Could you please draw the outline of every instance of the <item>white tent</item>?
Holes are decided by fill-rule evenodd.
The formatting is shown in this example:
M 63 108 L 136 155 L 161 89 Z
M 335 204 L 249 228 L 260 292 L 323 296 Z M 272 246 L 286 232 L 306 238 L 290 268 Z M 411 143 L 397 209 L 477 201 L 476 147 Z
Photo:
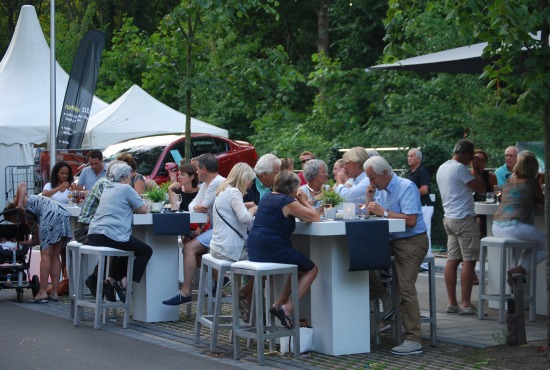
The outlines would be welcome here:
M 138 86 L 134 85 L 119 98 L 106 108 L 90 117 L 82 148 L 104 148 L 110 145 L 121 141 L 150 135 L 180 133 L 185 132 L 186 115 L 171 108 L 154 98 Z M 197 119 L 191 118 L 191 133 L 207 133 L 225 137 L 228 137 L 228 131 Z
M 0 176 L 4 177 L 6 166 L 23 165 L 33 165 L 34 149 L 33 145 L 47 142 L 50 130 L 50 50 L 43 33 L 34 7 L 26 5 L 22 7 L 13 37 L 0 65 L 0 155 L 2 159 L 0 166 Z M 69 77 L 65 71 L 56 63 L 56 102 L 57 118 L 59 118 Z M 95 113 L 108 105 L 99 99 L 94 98 L 91 114 Z M 3 178 L 0 182 L 0 210 L 3 209 L 5 198 L 5 182 Z

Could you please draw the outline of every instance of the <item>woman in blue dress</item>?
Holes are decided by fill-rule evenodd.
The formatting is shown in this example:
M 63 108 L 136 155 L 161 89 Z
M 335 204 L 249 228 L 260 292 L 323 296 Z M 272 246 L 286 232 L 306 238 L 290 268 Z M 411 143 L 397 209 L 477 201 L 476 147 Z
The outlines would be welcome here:
M 9 204 L 5 209 L 10 209 L 17 208 L 24 216 L 31 227 L 33 238 L 32 240 L 22 242 L 21 244 L 35 245 L 39 239 L 41 257 L 40 264 L 40 287 L 39 291 L 32 302 L 37 303 L 47 303 L 49 298 L 54 301 L 58 300 L 57 294 L 61 268 L 60 254 L 62 249 L 72 237 L 72 234 L 69 221 L 69 213 L 57 202 L 50 198 L 38 195 L 33 195 L 27 196 L 27 184 L 23 182 L 18 185 L 16 196 L 13 203 Z M 51 280 L 52 286 L 51 296 L 48 296 L 47 290 L 48 286 L 48 276 Z M 17 218 L 15 214 L 10 217 L 6 217 L 7 221 L 16 222 Z
M 299 279 L 298 284 L 298 297 L 301 298 L 309 289 L 318 272 L 316 265 L 307 257 L 293 247 L 290 238 L 295 229 L 295 218 L 308 222 L 320 221 L 320 217 L 316 210 L 308 203 L 306 194 L 297 194 L 300 184 L 299 176 L 290 171 L 281 171 L 275 178 L 273 192 L 265 194 L 260 201 L 253 225 L 249 234 L 247 243 L 249 260 L 256 262 L 265 262 L 289 264 L 294 264 L 298 266 Z M 286 284 L 281 294 L 270 309 L 270 313 L 278 318 L 285 327 L 292 328 L 293 305 L 290 296 L 290 278 Z

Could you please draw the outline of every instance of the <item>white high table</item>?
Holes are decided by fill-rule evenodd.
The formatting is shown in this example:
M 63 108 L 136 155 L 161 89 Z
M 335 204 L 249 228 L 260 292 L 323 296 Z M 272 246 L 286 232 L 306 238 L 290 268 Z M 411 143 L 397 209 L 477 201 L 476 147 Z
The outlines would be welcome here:
M 536 314 L 541 315 L 547 315 L 547 301 L 546 278 L 545 264 L 544 261 L 537 265 L 536 280 L 537 278 L 536 297 Z M 499 281 L 506 276 L 506 271 L 500 271 L 500 264 L 494 264 L 491 267 L 491 261 L 499 261 L 500 256 L 499 252 L 488 248 L 487 258 L 488 270 L 488 292 L 494 292 L 498 291 Z M 482 202 L 475 202 L 475 214 L 487 216 L 487 236 L 493 236 L 492 230 L 493 216 L 498 208 L 498 204 L 486 204 Z M 544 233 L 544 215 L 542 210 L 535 209 L 534 214 L 534 226 Z M 498 308 L 498 302 L 494 301 L 489 301 L 489 307 L 494 308 Z
M 370 312 L 369 271 L 361 271 L 349 272 L 349 258 L 345 222 L 336 221 L 309 223 L 297 222 L 295 231 L 292 237 L 293 246 L 309 256 L 313 262 L 317 265 L 319 272 L 311 287 L 309 294 L 306 294 L 300 302 L 300 318 L 307 318 L 314 330 L 313 346 L 314 351 L 332 356 L 350 354 L 370 352 Z M 405 220 L 388 219 L 390 232 L 396 232 L 405 231 Z M 367 220 L 362 222 L 372 222 Z
M 133 283 L 133 319 L 145 322 L 179 321 L 179 306 L 171 306 L 163 305 L 162 301 L 167 299 L 179 291 L 178 281 L 179 271 L 179 251 L 177 235 L 155 235 L 153 224 L 153 214 L 134 214 L 132 235 L 150 246 L 153 250 L 153 254 L 147 265 L 146 271 L 140 283 Z M 204 223 L 208 220 L 206 214 L 190 212 L 190 223 Z M 81 208 L 75 207 L 66 207 L 72 217 L 78 217 Z

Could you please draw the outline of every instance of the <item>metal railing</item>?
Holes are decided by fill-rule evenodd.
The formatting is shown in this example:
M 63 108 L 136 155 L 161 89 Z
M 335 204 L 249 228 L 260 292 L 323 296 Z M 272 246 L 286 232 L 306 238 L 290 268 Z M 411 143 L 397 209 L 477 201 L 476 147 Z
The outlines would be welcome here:
M 37 174 L 35 165 L 18 165 L 14 166 L 6 166 L 5 171 L 5 201 L 11 200 L 16 196 L 17 187 L 20 182 L 26 182 L 28 189 L 28 195 L 32 195 L 39 194 L 42 190 L 42 182 L 40 178 Z

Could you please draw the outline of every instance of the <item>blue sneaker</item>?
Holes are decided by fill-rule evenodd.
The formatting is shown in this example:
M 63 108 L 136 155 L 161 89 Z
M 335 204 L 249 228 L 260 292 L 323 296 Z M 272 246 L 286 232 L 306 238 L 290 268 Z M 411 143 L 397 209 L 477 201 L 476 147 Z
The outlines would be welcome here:
M 179 292 L 169 299 L 162 302 L 163 304 L 172 306 L 179 305 L 191 302 L 192 301 L 192 297 L 191 295 L 187 296 L 184 296 Z

